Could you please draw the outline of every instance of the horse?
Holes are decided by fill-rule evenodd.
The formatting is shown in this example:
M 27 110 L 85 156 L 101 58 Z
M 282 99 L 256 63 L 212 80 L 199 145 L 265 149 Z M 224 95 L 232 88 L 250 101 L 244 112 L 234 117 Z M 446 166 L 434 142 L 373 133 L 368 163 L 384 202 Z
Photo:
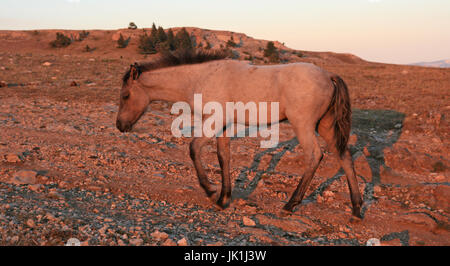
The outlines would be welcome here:
M 300 204 L 315 173 L 323 157 L 316 133 L 324 139 L 329 150 L 336 155 L 346 175 L 352 204 L 352 215 L 361 218 L 361 207 L 363 203 L 356 178 L 352 157 L 347 146 L 351 127 L 351 107 L 348 87 L 341 77 L 309 63 L 295 63 L 272 65 L 254 65 L 247 61 L 227 59 L 225 53 L 202 51 L 186 51 L 175 53 L 165 53 L 158 59 L 148 62 L 132 64 L 127 72 L 123 75 L 119 106 L 116 122 L 116 126 L 120 132 L 128 132 L 144 113 L 151 102 L 156 100 L 170 102 L 185 101 L 194 111 L 194 94 L 201 94 L 204 102 L 215 101 L 225 106 L 226 102 L 279 102 L 279 121 L 268 121 L 270 125 L 287 119 L 292 126 L 298 140 L 304 151 L 307 164 L 306 170 L 288 202 L 283 207 L 283 212 L 292 213 L 295 207 Z M 221 190 L 216 204 L 223 209 L 227 208 L 231 202 L 230 156 L 230 136 L 216 136 L 217 144 L 217 154 L 221 170 Z M 201 149 L 212 137 L 194 136 L 189 147 L 190 153 L 200 185 L 210 199 L 218 191 L 209 180 L 201 162 Z M 237 122 L 224 120 L 224 128 L 227 122 L 235 123 Z

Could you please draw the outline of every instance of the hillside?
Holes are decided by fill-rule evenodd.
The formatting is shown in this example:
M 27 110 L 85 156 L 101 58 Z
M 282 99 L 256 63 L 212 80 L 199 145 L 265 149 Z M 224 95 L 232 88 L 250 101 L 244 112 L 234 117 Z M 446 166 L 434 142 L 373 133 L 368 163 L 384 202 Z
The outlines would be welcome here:
M 79 42 L 75 41 L 69 46 L 63 49 L 54 49 L 48 44 L 55 39 L 55 34 L 59 32 L 77 39 L 81 30 L 50 30 L 28 31 L 0 31 L 0 50 L 7 52 L 27 52 L 34 50 L 44 53 L 64 54 L 73 53 L 90 56 L 121 56 L 133 57 L 137 59 L 143 59 L 138 50 L 139 36 L 143 34 L 143 30 L 149 33 L 151 29 L 138 29 L 134 30 L 126 29 L 121 29 L 117 30 L 89 30 L 89 36 L 84 40 Z M 188 27 L 186 29 L 190 34 L 194 44 L 200 46 L 206 47 L 207 42 L 210 44 L 212 49 L 222 49 L 227 47 L 227 41 L 233 38 L 237 46 L 232 48 L 235 58 L 244 60 L 251 54 L 256 63 L 264 63 L 264 59 L 263 51 L 267 44 L 268 40 L 261 40 L 255 39 L 244 34 L 227 31 L 219 31 Z M 285 62 L 309 62 L 318 63 L 322 62 L 345 63 L 364 63 L 364 61 L 356 56 L 349 54 L 341 54 L 329 52 L 318 52 L 300 51 L 289 48 L 277 41 L 274 41 L 275 46 L 280 52 L 280 59 Z M 128 47 L 124 49 L 117 49 L 117 43 L 121 33 L 126 38 L 131 37 Z M 87 45 L 94 50 L 88 53 L 83 53 Z M 175 35 L 181 28 L 172 28 Z

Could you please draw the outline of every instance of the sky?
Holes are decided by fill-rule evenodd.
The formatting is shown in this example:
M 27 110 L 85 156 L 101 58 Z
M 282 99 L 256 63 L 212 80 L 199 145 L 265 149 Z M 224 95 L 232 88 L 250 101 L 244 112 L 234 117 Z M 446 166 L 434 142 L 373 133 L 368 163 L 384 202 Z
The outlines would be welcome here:
M 151 27 L 153 22 L 164 28 L 186 26 L 241 32 L 258 39 L 275 40 L 285 43 L 288 47 L 301 50 L 351 53 L 370 61 L 389 63 L 405 64 L 417 62 L 450 59 L 450 0 L 269 0 L 121 0 L 0 0 L 0 30 L 65 29 L 112 29 L 125 28 L 132 20 L 139 27 Z

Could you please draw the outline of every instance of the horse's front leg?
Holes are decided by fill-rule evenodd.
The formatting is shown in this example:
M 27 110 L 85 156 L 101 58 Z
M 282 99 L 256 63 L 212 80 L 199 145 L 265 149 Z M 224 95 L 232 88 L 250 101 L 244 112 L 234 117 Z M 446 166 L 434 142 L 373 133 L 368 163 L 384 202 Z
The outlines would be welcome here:
M 200 138 L 194 138 L 190 145 L 190 156 L 193 161 L 197 174 L 201 187 L 204 189 L 208 197 L 211 197 L 216 191 L 214 187 L 208 179 L 207 175 L 202 165 L 201 158 L 201 151 L 203 146 L 207 143 L 209 139 L 204 137 Z
M 230 168 L 230 137 L 217 137 L 217 151 L 219 163 L 221 168 L 222 182 L 222 187 L 220 195 L 217 203 L 220 207 L 224 209 L 228 207 L 231 201 L 231 191 Z

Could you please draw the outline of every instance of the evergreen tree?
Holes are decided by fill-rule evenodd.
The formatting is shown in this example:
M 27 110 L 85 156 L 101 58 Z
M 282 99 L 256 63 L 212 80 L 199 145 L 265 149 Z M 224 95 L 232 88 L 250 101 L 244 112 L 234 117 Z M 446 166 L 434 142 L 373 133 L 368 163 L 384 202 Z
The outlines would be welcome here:
M 127 47 L 129 42 L 131 38 L 130 36 L 128 39 L 125 39 L 122 34 L 120 34 L 120 36 L 117 42 L 118 44 L 118 48 L 125 48 Z
M 157 30 L 157 38 L 159 42 L 165 42 L 167 40 L 167 36 L 163 28 L 164 27 L 159 26 Z
M 176 47 L 175 37 L 173 33 L 172 29 L 169 29 L 167 35 L 167 43 L 169 47 L 170 50 L 173 51 L 177 48 Z
M 152 25 L 151 34 L 150 32 L 150 37 L 152 40 L 154 44 L 155 44 L 159 42 L 158 37 L 158 31 L 154 22 Z
M 144 34 L 140 36 L 139 41 L 139 45 L 138 47 L 141 53 L 146 54 L 153 54 L 157 52 L 155 45 L 150 35 L 149 37 L 148 35 L 144 30 Z
M 275 62 L 279 62 L 279 54 L 277 49 L 272 41 L 269 41 L 267 44 L 266 49 L 264 49 L 264 56 L 268 58 L 269 58 L 270 62 L 277 63 Z
M 193 49 L 193 46 L 192 41 L 189 34 L 185 28 L 183 27 L 176 35 L 175 40 L 176 38 L 176 48 L 179 49 Z

